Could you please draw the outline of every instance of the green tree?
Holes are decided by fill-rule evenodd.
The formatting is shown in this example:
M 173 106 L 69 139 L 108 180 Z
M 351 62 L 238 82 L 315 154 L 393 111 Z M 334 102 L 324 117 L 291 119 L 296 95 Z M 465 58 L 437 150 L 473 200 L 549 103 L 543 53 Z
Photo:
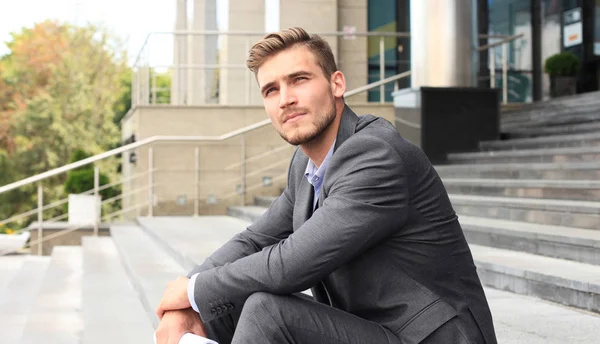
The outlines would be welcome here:
M 48 21 L 12 34 L 12 41 L 8 43 L 10 53 L 0 61 L 0 85 L 7 86 L 0 94 L 0 130 L 0 136 L 0 147 L 13 170 L 10 176 L 3 184 L 25 177 L 34 175 L 68 163 L 73 153 L 78 149 L 97 154 L 117 145 L 120 140 L 119 128 L 114 121 L 119 110 L 117 105 L 127 91 L 127 78 L 126 55 L 119 40 L 100 27 L 92 26 L 79 27 L 63 23 Z M 35 187 L 19 189 L 22 194 L 18 204 L 12 204 L 10 213 L 0 207 L 0 220 L 19 211 L 29 210 L 36 207 Z M 45 182 L 45 203 L 65 197 L 63 186 L 67 175 L 62 175 Z M 116 176 L 117 159 L 101 163 L 101 171 L 114 180 Z M 0 165 L 0 176 L 6 173 L 5 167 Z
M 70 194 L 78 194 L 92 190 L 94 187 L 94 168 L 93 164 L 88 164 L 73 170 L 69 171 L 64 186 L 65 193 Z M 110 187 L 100 191 L 101 198 L 106 199 L 117 196 L 120 191 L 114 187 Z M 76 149 L 70 162 L 76 162 L 90 157 L 92 155 L 80 149 Z M 109 177 L 103 173 L 99 173 L 99 187 L 110 184 Z

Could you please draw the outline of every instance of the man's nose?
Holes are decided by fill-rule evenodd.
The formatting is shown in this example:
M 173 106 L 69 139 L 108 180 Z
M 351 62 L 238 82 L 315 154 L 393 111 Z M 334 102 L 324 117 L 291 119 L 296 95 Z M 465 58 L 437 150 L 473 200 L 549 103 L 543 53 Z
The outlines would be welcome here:
M 283 108 L 296 104 L 297 100 L 295 94 L 291 88 L 287 87 L 282 87 L 280 90 L 280 108 Z

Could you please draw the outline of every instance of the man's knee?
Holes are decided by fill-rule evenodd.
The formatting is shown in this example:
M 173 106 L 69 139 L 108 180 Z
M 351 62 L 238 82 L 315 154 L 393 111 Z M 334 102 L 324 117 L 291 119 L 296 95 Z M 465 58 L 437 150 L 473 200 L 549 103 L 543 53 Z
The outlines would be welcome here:
M 279 305 L 281 301 L 281 297 L 280 296 L 265 292 L 258 292 L 251 295 L 246 301 L 243 307 L 242 313 L 246 315 L 250 313 L 255 316 L 273 315 L 273 312 L 275 312 Z

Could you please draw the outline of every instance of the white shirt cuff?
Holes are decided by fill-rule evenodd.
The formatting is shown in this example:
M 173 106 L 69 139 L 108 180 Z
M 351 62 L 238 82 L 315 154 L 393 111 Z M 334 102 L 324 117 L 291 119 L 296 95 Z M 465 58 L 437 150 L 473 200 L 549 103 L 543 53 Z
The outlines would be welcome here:
M 195 284 L 198 273 L 195 274 L 190 277 L 187 290 L 188 294 L 188 298 L 191 305 L 194 310 L 195 311 L 199 313 L 199 309 L 196 303 L 195 298 Z

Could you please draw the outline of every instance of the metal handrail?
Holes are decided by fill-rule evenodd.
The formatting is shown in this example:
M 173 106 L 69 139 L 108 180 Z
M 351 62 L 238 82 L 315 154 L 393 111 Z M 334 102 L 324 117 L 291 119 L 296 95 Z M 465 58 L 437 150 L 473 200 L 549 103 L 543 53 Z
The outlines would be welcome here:
M 516 35 L 508 36 L 501 40 L 496 42 L 481 46 L 477 48 L 478 51 L 482 51 L 488 49 L 496 47 L 523 37 L 525 35 L 523 34 L 518 34 Z
M 271 123 L 270 119 L 266 119 L 256 123 L 230 132 L 219 136 L 155 136 L 148 138 L 87 158 L 31 177 L 0 187 L 0 194 L 7 192 L 14 189 L 46 179 L 89 164 L 114 156 L 157 142 L 161 142 L 165 141 L 170 142 L 208 141 L 217 142 L 222 141 L 239 136 L 260 128 L 267 126 Z M 358 88 L 354 90 L 348 91 L 343 96 L 349 97 L 354 95 L 396 80 L 401 79 L 410 75 L 410 71 L 408 71 Z
M 136 66 L 146 45 L 152 35 L 199 35 L 218 36 L 222 35 L 233 36 L 255 36 L 259 37 L 267 35 L 270 32 L 258 31 L 229 31 L 207 30 L 206 31 L 200 30 L 176 30 L 174 31 L 161 31 L 151 32 L 147 34 L 143 44 L 135 60 L 134 67 Z M 369 37 L 397 37 L 410 38 L 411 36 L 410 32 L 384 32 L 380 31 L 358 32 L 349 33 L 341 31 L 336 32 L 311 32 L 311 34 L 316 34 L 322 36 L 346 36 Z M 504 35 L 500 35 L 478 34 L 478 38 L 504 38 Z

